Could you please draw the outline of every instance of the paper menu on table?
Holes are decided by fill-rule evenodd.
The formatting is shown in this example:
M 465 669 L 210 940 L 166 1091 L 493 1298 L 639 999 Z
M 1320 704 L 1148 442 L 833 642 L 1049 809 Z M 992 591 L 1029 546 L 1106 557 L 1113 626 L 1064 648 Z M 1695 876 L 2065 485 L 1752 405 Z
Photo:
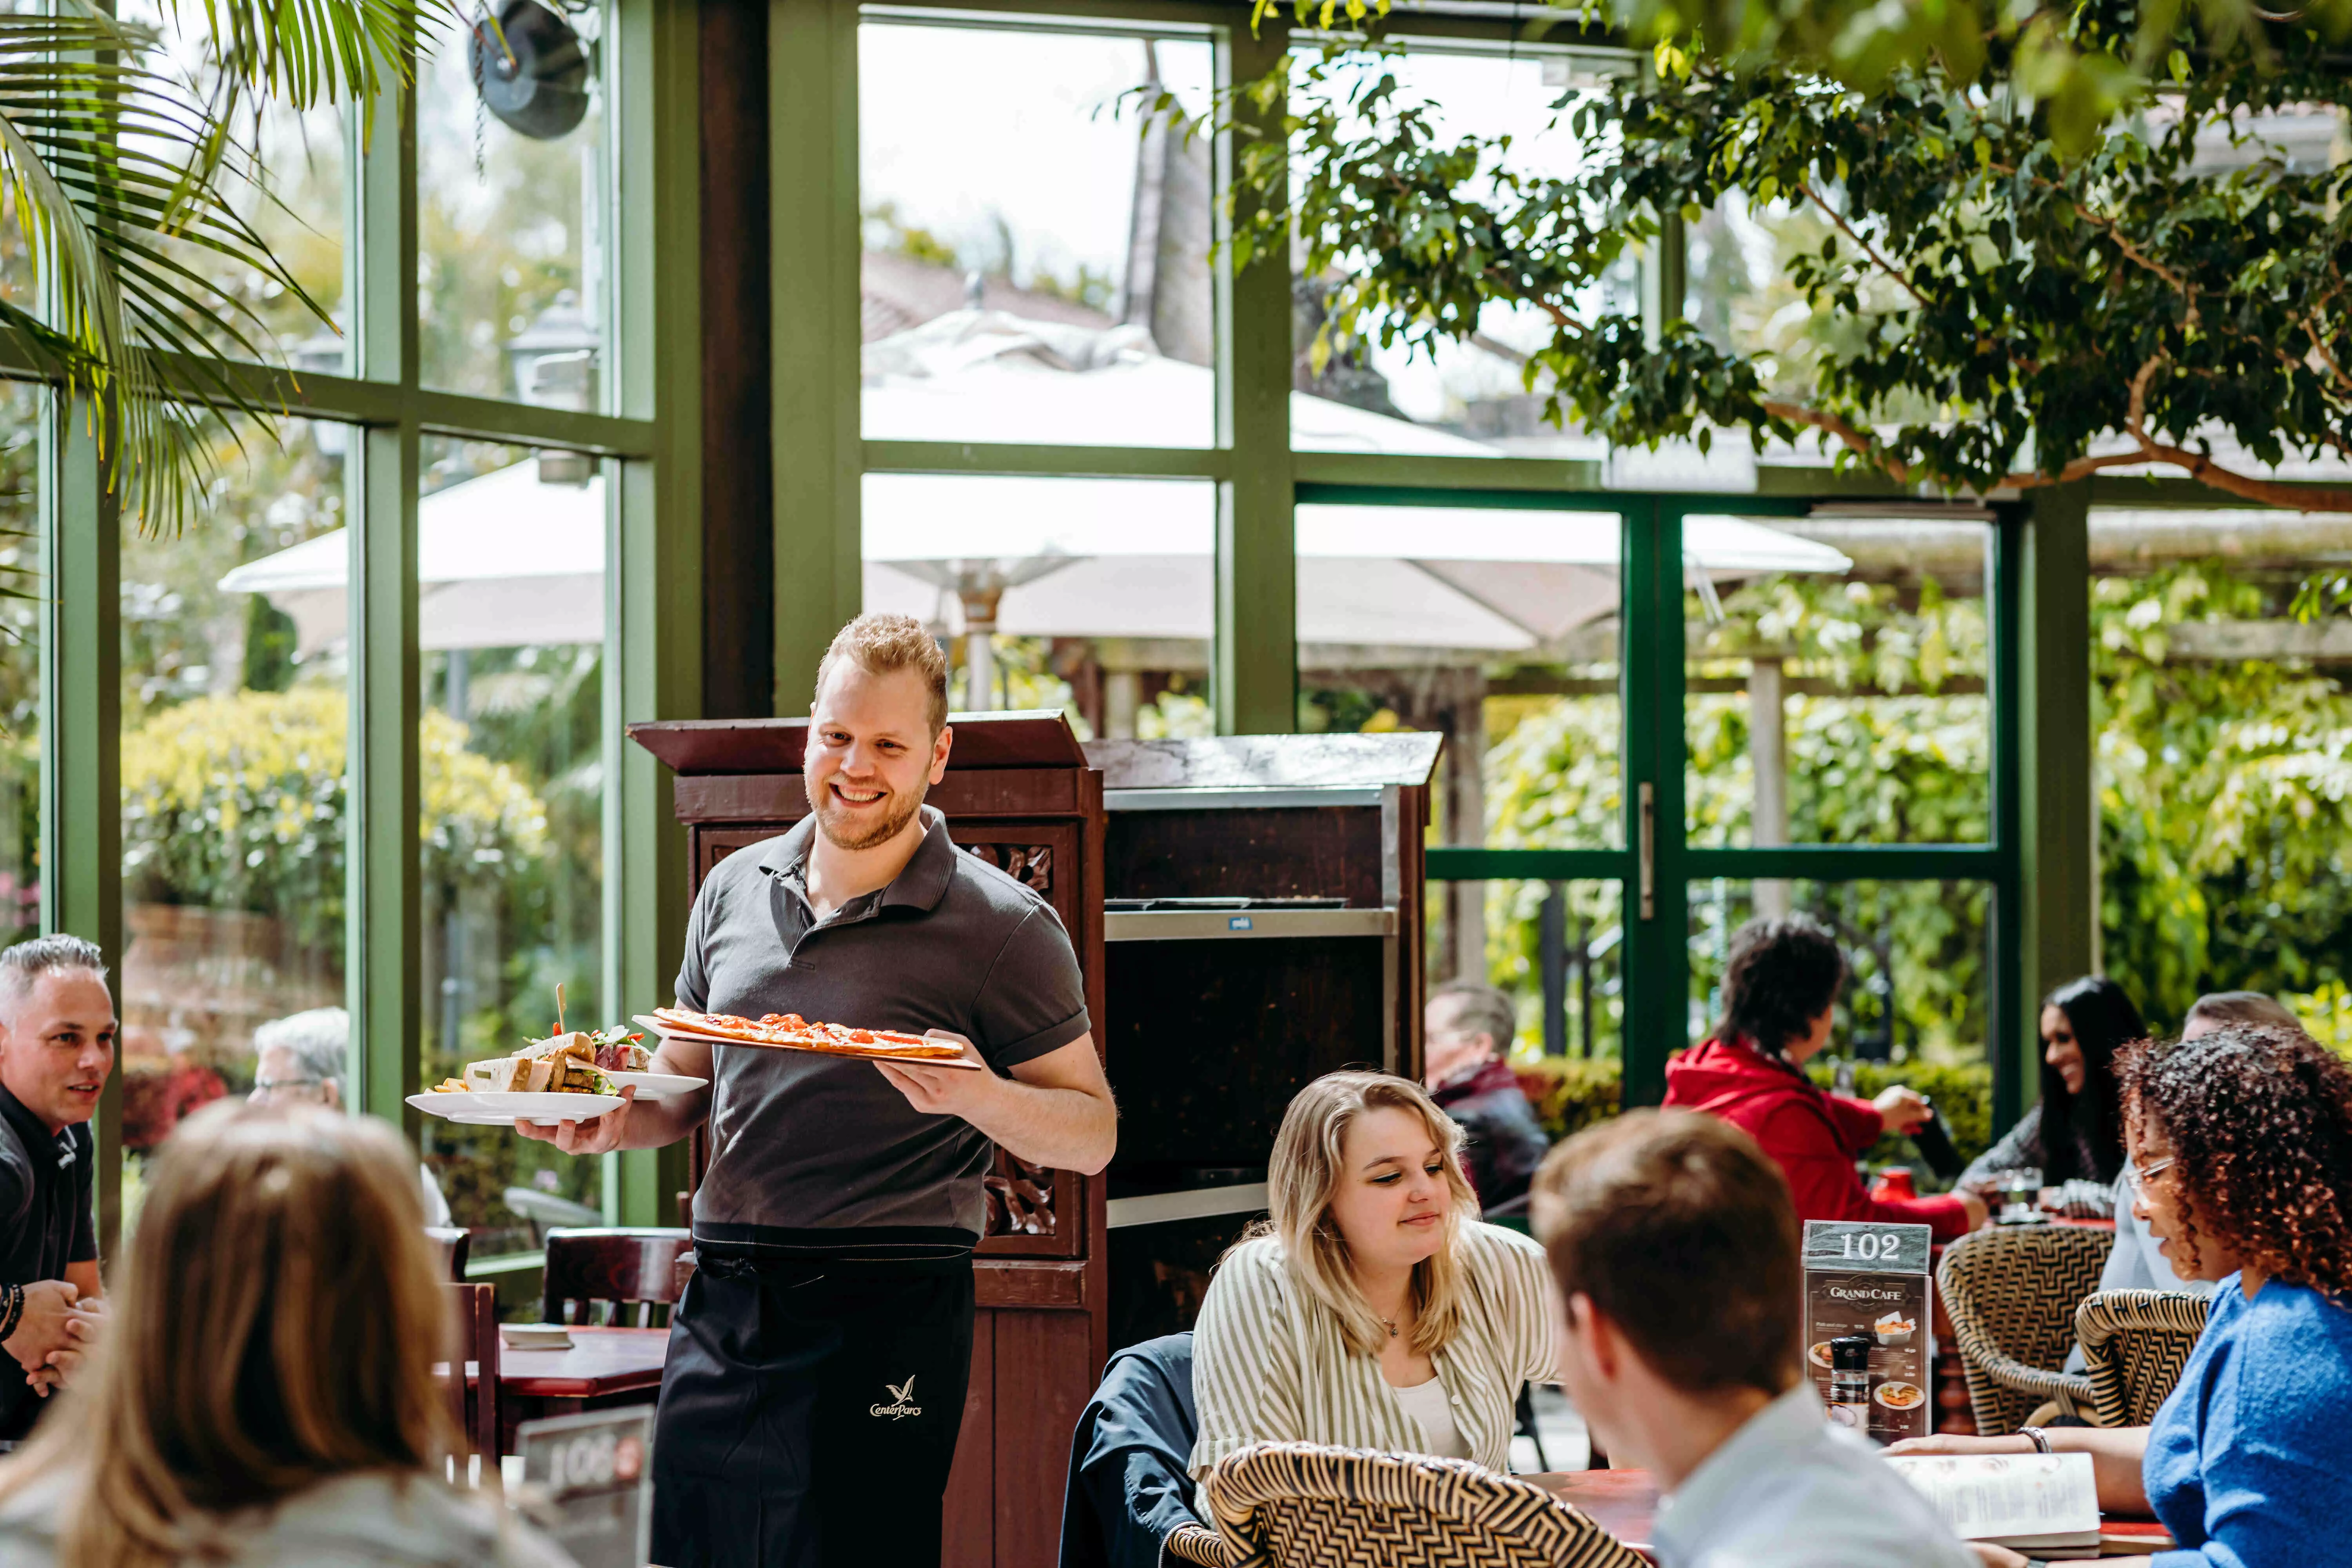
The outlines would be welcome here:
M 1942 1519 L 1961 1540 L 1994 1542 L 2020 1550 L 2036 1547 L 2095 1546 L 2099 1540 L 2100 1519 L 2091 1458 L 2084 1454 L 1936 1456 L 1888 1459 L 1901 1476 L 1929 1500 Z

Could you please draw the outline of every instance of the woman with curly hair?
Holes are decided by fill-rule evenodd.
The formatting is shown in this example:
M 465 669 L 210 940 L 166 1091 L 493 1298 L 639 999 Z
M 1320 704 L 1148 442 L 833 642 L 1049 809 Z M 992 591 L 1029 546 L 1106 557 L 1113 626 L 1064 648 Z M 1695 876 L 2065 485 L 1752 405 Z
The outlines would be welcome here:
M 2207 1326 L 2171 1394 L 2148 1427 L 2034 1429 L 2000 1438 L 1929 1437 L 1895 1446 L 1899 1453 L 2082 1451 L 2093 1456 L 2102 1509 L 2157 1514 L 2180 1547 L 2153 1559 L 2155 1568 L 2228 1568 L 2318 1561 L 2352 1511 L 2352 1066 L 2297 1031 L 2235 1025 L 2181 1043 L 2143 1045 L 2118 1058 L 2135 1211 L 2181 1277 L 2218 1281 Z M 1999 1548 L 1979 1547 L 1987 1563 L 2006 1565 L 2026 1561 Z

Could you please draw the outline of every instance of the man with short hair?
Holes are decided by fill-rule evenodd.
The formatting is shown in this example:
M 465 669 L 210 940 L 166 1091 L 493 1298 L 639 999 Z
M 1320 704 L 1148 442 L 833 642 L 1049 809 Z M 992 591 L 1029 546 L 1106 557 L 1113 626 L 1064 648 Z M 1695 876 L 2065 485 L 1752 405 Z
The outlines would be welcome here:
M 675 1316 L 656 1425 L 653 1558 L 671 1567 L 939 1563 L 942 1499 L 965 1403 L 975 1315 L 971 1254 L 984 1226 L 983 1180 L 997 1145 L 1034 1164 L 1093 1173 L 1109 1163 L 1117 1131 L 1074 950 L 1049 902 L 1017 880 L 957 848 L 926 792 L 944 776 L 950 751 L 944 653 L 919 621 L 869 614 L 843 627 L 819 666 L 802 773 L 811 815 L 785 835 L 738 851 L 709 873 L 691 915 L 676 995 L 682 1008 L 756 1018 L 769 1013 L 950 1039 L 984 1071 L 666 1039 L 655 1069 L 712 1079 L 711 1088 L 550 1130 L 519 1127 L 575 1153 L 671 1143 L 709 1116 L 711 1162 L 693 1204 L 698 1269 Z
M 1550 1142 L 1506 1058 L 1517 1028 L 1517 1013 L 1508 996 L 1494 986 L 1459 979 L 1435 989 L 1424 1008 L 1424 1082 L 1437 1104 L 1464 1130 L 1463 1166 L 1486 1212 L 1517 1206 Z
M 2241 990 L 2203 994 L 2194 1003 L 2185 1017 L 2181 1033 L 2182 1039 L 2192 1039 L 2231 1025 L 2241 1024 L 2277 1027 L 2307 1034 L 2304 1022 L 2291 1010 L 2272 996 L 2259 992 Z
M 96 1337 L 102 1310 L 94 1212 L 94 1141 L 88 1125 L 113 1062 L 118 1026 L 100 949 L 79 937 L 51 934 L 0 950 L 0 1345 L 22 1370 L 19 1377 L 0 1376 L 0 1450 L 12 1448 L 29 1433 L 48 1394 L 77 1372 L 82 1352 Z
M 344 1109 L 343 1084 L 348 1067 L 351 1033 L 350 1014 L 341 1006 L 325 1006 L 299 1012 L 264 1023 L 255 1030 L 256 1078 L 249 1100 L 259 1104 L 312 1103 L 334 1110 Z M 420 1196 L 427 1226 L 443 1227 L 450 1225 L 450 1208 L 429 1166 L 420 1162 Z
M 1548 1159 L 1533 1186 L 1534 1222 L 1558 1279 L 1567 1322 L 1559 1364 L 1570 1396 L 1612 1458 L 1651 1471 L 1662 1495 L 1653 1542 L 1663 1568 L 1968 1568 L 1978 1561 L 1860 1434 L 1831 1426 L 1802 1362 L 1802 1296 L 1798 1221 L 1784 1176 L 1749 1136 L 1717 1119 L 1693 1111 L 1638 1110 L 1567 1139 Z

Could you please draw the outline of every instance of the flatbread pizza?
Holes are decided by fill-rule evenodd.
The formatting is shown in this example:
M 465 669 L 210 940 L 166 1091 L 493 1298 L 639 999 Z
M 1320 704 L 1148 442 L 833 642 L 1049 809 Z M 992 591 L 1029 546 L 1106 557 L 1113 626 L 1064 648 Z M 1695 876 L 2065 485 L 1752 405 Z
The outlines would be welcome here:
M 810 1022 L 794 1014 L 768 1014 L 756 1021 L 735 1015 L 717 1015 L 664 1006 L 654 1010 L 653 1018 L 679 1033 L 717 1041 L 775 1047 L 879 1059 L 938 1062 L 962 1060 L 962 1048 L 954 1043 L 901 1032 Z

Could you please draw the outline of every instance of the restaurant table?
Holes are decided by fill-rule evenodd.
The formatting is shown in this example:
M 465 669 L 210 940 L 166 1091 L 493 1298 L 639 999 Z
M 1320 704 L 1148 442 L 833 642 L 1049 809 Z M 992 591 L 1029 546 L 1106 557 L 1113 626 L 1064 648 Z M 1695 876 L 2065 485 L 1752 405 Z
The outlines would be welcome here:
M 572 1326 L 569 1331 L 573 1345 L 563 1350 L 521 1350 L 501 1346 L 499 1380 L 501 1453 L 513 1452 L 515 1428 L 523 1421 L 616 1406 L 656 1402 L 669 1339 L 668 1328 Z M 476 1363 L 466 1363 L 469 1384 L 477 1375 Z
M 1633 1468 L 1590 1471 L 1538 1473 L 1521 1477 L 1580 1510 L 1617 1540 L 1654 1561 L 1652 1541 L 1658 1494 L 1648 1472 Z M 2102 1547 L 2095 1556 L 2144 1555 L 2169 1549 L 2173 1539 L 2156 1521 L 2108 1514 L 2102 1521 Z

